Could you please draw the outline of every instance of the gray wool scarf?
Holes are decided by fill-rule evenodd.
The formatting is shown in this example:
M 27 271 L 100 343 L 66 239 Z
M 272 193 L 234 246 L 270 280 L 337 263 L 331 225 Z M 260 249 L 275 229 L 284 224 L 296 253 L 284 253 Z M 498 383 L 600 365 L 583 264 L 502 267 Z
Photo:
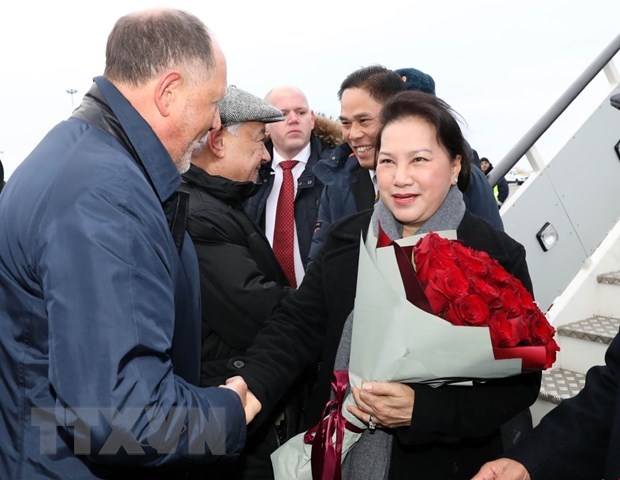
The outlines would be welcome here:
M 365 430 L 359 439 L 349 452 L 343 464 L 343 480 L 384 480 L 388 479 L 393 437 L 393 432 L 389 430 L 378 429 L 373 432 Z M 443 202 L 434 214 L 426 222 L 422 224 L 417 234 L 427 233 L 431 231 L 456 230 L 465 214 L 465 206 L 462 195 L 456 186 L 452 186 Z M 374 236 L 378 235 L 378 224 L 393 241 L 402 238 L 403 226 L 392 214 L 380 199 L 376 204 L 371 220 Z M 348 370 L 354 312 L 351 312 L 345 323 L 335 361 L 334 370 Z

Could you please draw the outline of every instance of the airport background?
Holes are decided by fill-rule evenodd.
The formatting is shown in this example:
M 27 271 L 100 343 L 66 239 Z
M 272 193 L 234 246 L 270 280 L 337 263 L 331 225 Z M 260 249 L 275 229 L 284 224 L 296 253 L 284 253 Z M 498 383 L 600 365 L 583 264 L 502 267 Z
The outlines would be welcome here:
M 344 76 L 361 66 L 378 63 L 391 68 L 416 67 L 435 77 L 438 95 L 448 101 L 463 117 L 466 136 L 479 153 L 497 163 L 582 71 L 618 33 L 620 2 L 609 0 L 578 2 L 524 0 L 517 3 L 476 0 L 461 2 L 453 0 L 425 1 L 386 0 L 379 4 L 359 2 L 330 2 L 323 0 L 298 5 L 283 1 L 222 3 L 179 0 L 173 5 L 199 15 L 211 28 L 227 54 L 230 82 L 261 96 L 277 84 L 294 84 L 306 91 L 314 110 L 335 117 L 340 113 L 336 92 Z M 107 33 L 118 16 L 144 7 L 165 5 L 159 1 L 135 0 L 109 4 L 94 10 L 87 4 L 73 0 L 6 2 L 0 7 L 0 42 L 3 60 L 0 64 L 0 154 L 7 177 L 52 126 L 69 116 L 90 86 L 93 77 L 102 73 Z M 603 78 L 597 80 L 544 139 L 543 154 L 559 149 L 608 90 Z M 529 165 L 522 163 L 518 167 L 526 171 Z

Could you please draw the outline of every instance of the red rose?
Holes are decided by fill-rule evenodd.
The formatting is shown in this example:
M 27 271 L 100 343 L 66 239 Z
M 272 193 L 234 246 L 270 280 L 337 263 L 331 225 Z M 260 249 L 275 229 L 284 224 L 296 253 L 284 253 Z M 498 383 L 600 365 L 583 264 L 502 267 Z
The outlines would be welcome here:
M 518 317 L 508 318 L 504 312 L 498 311 L 494 316 L 489 319 L 489 324 L 492 342 L 495 346 L 502 347 L 514 347 L 520 344 L 525 336 L 527 338 L 527 326 L 522 317 Z
M 459 259 L 459 265 L 468 276 L 475 276 L 480 277 L 488 275 L 488 264 L 479 258 L 472 256 L 465 256 Z
M 467 294 L 469 288 L 469 284 L 468 280 L 461 270 L 452 265 L 440 272 L 438 270 L 436 275 L 434 275 L 433 280 L 439 289 L 451 300 L 455 300 L 460 298 Z
M 426 242 L 422 247 L 429 247 L 418 249 L 417 245 L 413 250 L 415 261 L 414 261 L 416 272 L 423 277 L 430 277 L 432 272 L 439 271 L 455 266 L 455 261 L 450 251 L 446 246 L 434 241 L 430 242 Z
M 501 308 L 502 305 L 500 297 L 500 290 L 490 283 L 486 281 L 482 278 L 477 277 L 473 277 L 469 279 L 471 290 L 477 293 L 492 309 Z
M 515 278 L 516 282 L 518 282 L 517 287 L 515 292 L 517 296 L 518 300 L 521 304 L 526 306 L 529 305 L 533 305 L 536 311 L 540 312 L 534 301 L 533 297 L 529 291 L 525 289 L 522 284 L 519 280 Z
M 424 267 L 430 251 L 430 242 L 433 240 L 427 235 L 419 240 L 414 248 L 415 264 L 417 270 Z
M 429 280 L 423 288 L 424 293 L 426 296 L 433 312 L 437 315 L 442 316 L 443 312 L 445 311 L 449 304 L 449 299 L 444 293 L 441 287 L 434 282 Z
M 433 279 L 444 271 L 452 268 L 456 268 L 454 261 L 446 257 L 439 255 L 429 255 L 426 260 L 420 264 L 416 263 L 416 273 L 419 279 L 423 278 L 429 280 Z
M 528 316 L 530 319 L 530 330 L 532 334 L 533 340 L 542 344 L 546 343 L 553 337 L 555 330 L 547 321 L 546 317 L 540 312 L 532 309 L 528 311 Z
M 550 368 L 555 362 L 557 353 L 560 349 L 559 345 L 556 342 L 552 337 L 545 345 L 546 353 L 546 363 L 544 369 Z
M 467 295 L 450 304 L 444 318 L 455 325 L 476 326 L 486 326 L 489 315 L 489 309 L 487 305 L 479 296 L 473 295 Z
M 431 307 L 436 314 L 455 325 L 470 326 L 489 326 L 493 347 L 507 348 L 521 346 L 546 346 L 546 368 L 550 367 L 555 360 L 559 348 L 553 337 L 555 331 L 536 304 L 531 294 L 520 281 L 505 270 L 498 261 L 490 257 L 486 252 L 476 251 L 457 241 L 445 239 L 432 232 L 421 239 L 413 249 L 413 258 L 417 276 Z
M 494 282 L 500 285 L 509 285 L 514 277 L 507 272 L 498 262 L 494 262 L 491 266 L 490 264 L 489 273 L 490 277 L 493 278 Z
M 521 316 L 524 312 L 523 306 L 519 301 L 518 297 L 512 289 L 502 290 L 501 300 L 502 306 L 502 310 L 506 313 L 507 317 L 514 317 Z

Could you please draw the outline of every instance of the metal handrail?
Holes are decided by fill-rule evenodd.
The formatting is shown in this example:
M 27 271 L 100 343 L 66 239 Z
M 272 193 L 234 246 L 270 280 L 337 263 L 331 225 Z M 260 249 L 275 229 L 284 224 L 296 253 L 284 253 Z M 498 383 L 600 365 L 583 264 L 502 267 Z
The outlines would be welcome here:
M 620 33 L 597 57 L 569 87 L 564 93 L 551 107 L 499 162 L 495 165 L 488 177 L 489 184 L 494 185 L 511 170 L 514 166 L 534 145 L 539 139 L 594 78 L 598 75 L 620 50 Z

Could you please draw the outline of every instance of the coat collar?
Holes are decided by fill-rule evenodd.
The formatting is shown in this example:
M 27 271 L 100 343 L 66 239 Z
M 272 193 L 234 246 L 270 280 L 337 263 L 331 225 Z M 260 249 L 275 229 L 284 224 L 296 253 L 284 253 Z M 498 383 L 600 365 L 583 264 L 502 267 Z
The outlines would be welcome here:
M 161 204 L 175 193 L 181 182 L 181 178 L 171 157 L 151 127 L 114 85 L 103 77 L 99 76 L 94 79 L 97 86 L 106 103 L 117 119 L 137 155 L 136 159 L 141 165 L 159 198 Z
M 183 176 L 183 181 L 201 188 L 225 203 L 240 208 L 243 202 L 257 191 L 256 185 L 252 182 L 236 182 L 223 177 L 209 174 L 202 169 L 192 164 L 187 172 Z

